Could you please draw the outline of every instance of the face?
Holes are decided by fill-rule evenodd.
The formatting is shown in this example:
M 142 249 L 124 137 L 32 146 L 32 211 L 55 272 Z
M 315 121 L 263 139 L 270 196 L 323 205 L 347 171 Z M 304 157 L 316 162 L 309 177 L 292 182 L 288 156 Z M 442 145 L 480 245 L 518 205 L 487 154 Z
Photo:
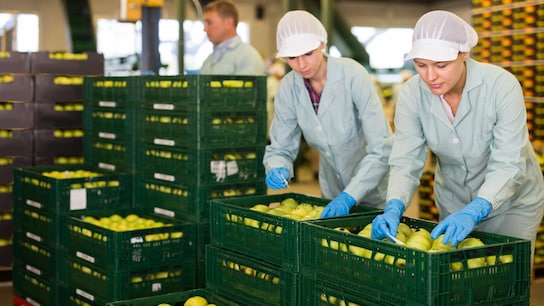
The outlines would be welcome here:
M 451 61 L 439 62 L 418 58 L 414 59 L 414 66 L 421 78 L 427 85 L 433 94 L 438 95 L 445 95 L 453 90 L 458 91 L 463 89 L 466 75 L 465 70 L 465 62 L 468 56 L 468 53 L 459 53 L 459 56 L 455 60 Z
M 220 43 L 225 40 L 229 38 L 232 31 L 233 26 L 233 22 L 232 18 L 223 18 L 215 11 L 208 11 L 203 14 L 204 26 L 204 30 L 207 34 L 208 38 L 214 45 Z
M 322 52 L 322 44 L 316 49 L 299 56 L 293 57 L 289 57 L 285 58 L 286 62 L 287 62 L 291 69 L 300 74 L 303 78 L 310 79 L 314 78 L 320 72 L 327 67 L 326 66 L 325 59 Z

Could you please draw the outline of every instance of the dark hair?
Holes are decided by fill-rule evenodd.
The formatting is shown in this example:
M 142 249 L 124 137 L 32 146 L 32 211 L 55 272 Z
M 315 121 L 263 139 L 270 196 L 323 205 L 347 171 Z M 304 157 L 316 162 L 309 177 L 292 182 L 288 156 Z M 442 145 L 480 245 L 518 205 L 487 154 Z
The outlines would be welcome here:
M 239 22 L 239 17 L 238 10 L 234 3 L 228 0 L 217 0 L 209 3 L 203 8 L 204 12 L 215 11 L 223 18 L 231 17 L 233 20 L 235 28 Z

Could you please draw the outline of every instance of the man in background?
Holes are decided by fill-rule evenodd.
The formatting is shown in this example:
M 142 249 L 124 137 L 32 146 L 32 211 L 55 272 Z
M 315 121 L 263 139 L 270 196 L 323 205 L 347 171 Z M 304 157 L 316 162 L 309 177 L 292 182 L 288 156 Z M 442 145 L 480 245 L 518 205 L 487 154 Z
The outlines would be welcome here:
M 239 19 L 238 9 L 230 0 L 217 0 L 207 4 L 203 9 L 204 30 L 207 34 L 208 38 L 213 44 L 213 51 L 204 62 L 201 70 L 201 74 L 242 75 L 265 75 L 266 73 L 264 62 L 258 51 L 252 46 L 242 41 L 236 30 Z

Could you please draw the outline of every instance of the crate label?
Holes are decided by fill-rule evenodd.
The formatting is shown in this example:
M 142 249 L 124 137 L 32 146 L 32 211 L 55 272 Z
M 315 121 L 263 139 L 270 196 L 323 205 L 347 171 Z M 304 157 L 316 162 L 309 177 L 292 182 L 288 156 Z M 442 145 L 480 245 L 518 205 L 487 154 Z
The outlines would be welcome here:
M 27 270 L 37 275 L 41 276 L 41 274 L 42 274 L 40 270 L 29 265 L 26 265 L 26 270 Z
M 38 242 L 42 242 L 42 238 L 41 237 L 30 232 L 26 232 L 26 237 L 34 240 Z
M 171 182 L 174 182 L 176 178 L 175 177 L 175 176 L 159 173 L 154 173 L 154 178 L 157 179 L 163 180 Z
M 227 173 L 226 169 L 226 165 L 225 161 L 221 160 L 219 161 L 212 161 L 210 165 L 210 167 L 211 173 L 215 174 L 217 183 L 218 182 L 224 180 L 226 177 L 226 173 Z
M 175 217 L 175 212 L 161 208 L 157 207 L 155 207 L 154 210 L 155 213 L 171 217 Z
M 77 294 L 84 297 L 85 298 L 91 301 L 94 301 L 94 296 L 82 290 L 77 288 L 76 290 L 76 294 Z
M 27 296 L 26 300 L 28 303 L 34 306 L 39 306 L 42 305 L 32 299 L 28 297 Z
M 89 262 L 94 263 L 95 263 L 95 258 L 91 256 L 86 254 L 79 251 L 76 251 L 76 256 Z
M 154 140 L 154 144 L 161 145 L 171 146 L 175 146 L 175 141 L 173 140 L 165 139 L 161 139 L 155 138 Z
M 108 107 L 113 108 L 117 106 L 117 103 L 113 101 L 99 101 L 99 106 L 104 107 Z
M 81 188 L 77 189 L 71 189 L 70 192 L 70 210 L 81 210 L 86 208 L 86 189 L 84 188 Z
M 174 110 L 174 105 L 172 104 L 166 104 L 157 103 L 153 104 L 153 109 L 158 110 Z
M 108 139 L 116 139 L 116 134 L 112 133 L 103 132 L 99 132 L 98 134 L 99 138 Z
M 144 241 L 143 237 L 139 236 L 140 237 L 131 237 L 130 242 L 132 244 L 137 244 L 144 243 Z
M 161 283 L 153 283 L 152 286 L 152 292 L 157 292 L 162 290 L 162 288 Z
M 237 174 L 239 171 L 239 169 L 236 161 L 228 161 L 226 164 L 227 172 L 227 176 L 229 176 Z
M 43 207 L 41 203 L 28 199 L 27 198 L 26 203 L 27 205 L 37 208 L 41 209 Z
M 115 165 L 105 163 L 101 162 L 98 163 L 99 168 L 109 170 L 111 171 L 115 171 L 116 167 Z

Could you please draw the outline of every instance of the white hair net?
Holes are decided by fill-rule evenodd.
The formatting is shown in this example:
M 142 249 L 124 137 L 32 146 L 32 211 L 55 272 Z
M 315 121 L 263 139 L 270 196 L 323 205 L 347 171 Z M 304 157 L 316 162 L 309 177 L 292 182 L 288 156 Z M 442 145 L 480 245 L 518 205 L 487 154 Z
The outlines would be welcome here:
M 288 57 L 294 57 L 299 56 L 315 49 L 322 43 L 327 44 L 327 33 L 322 23 L 314 16 L 308 12 L 303 10 L 294 10 L 286 13 L 280 20 L 277 27 L 277 34 L 276 38 L 277 42 L 277 58 Z
M 417 22 L 414 29 L 412 43 L 412 48 L 405 58 L 407 60 L 419 58 L 440 62 L 441 61 L 450 61 L 456 59 L 459 52 L 467 52 L 478 43 L 478 36 L 475 30 L 466 22 L 455 14 L 447 11 L 438 10 L 429 12 L 423 15 Z

